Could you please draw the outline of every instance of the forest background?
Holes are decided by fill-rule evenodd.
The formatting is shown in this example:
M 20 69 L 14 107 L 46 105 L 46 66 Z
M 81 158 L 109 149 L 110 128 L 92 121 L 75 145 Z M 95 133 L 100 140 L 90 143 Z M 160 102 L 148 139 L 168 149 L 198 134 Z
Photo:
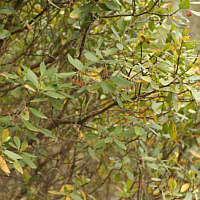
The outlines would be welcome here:
M 200 2 L 187 0 L 176 1 L 164 0 L 70 0 L 2 0 L 0 4 L 0 150 L 0 199 L 28 199 L 32 200 L 41 199 L 84 200 L 88 199 L 123 200 L 163 199 L 167 200 L 176 199 L 192 200 L 200 198 L 199 188 L 200 184 L 200 153 L 199 146 L 200 128 L 199 111 L 200 101 L 199 82 L 200 78 L 199 39 Z

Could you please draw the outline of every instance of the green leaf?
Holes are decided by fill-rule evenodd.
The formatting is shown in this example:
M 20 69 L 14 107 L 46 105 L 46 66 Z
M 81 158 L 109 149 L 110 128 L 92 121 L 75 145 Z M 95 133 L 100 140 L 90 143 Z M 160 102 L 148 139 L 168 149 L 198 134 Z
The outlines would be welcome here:
M 53 98 L 49 97 L 50 101 L 50 102 L 54 108 L 59 109 L 57 110 L 62 110 L 62 103 L 61 105 L 60 100 Z
M 24 88 L 20 86 L 20 87 L 15 88 L 11 93 L 11 95 L 12 95 L 16 97 L 17 97 L 22 94 L 23 89 Z
M 8 125 L 10 124 L 10 117 L 8 116 L 4 116 L 6 117 L 1 117 L 0 119 L 0 123 L 2 123 Z
M 88 147 L 88 152 L 92 158 L 93 157 L 95 156 L 95 153 L 91 147 Z
M 12 74 L 4 72 L 3 74 L 9 78 L 11 79 L 15 79 L 19 78 L 19 76 L 15 74 Z
M 3 151 L 4 155 L 5 154 L 10 158 L 14 160 L 21 159 L 23 158 L 19 155 L 8 150 Z
M 155 27 L 154 21 L 153 20 L 149 20 L 148 26 L 151 31 L 153 32 L 153 31 Z
M 77 59 L 73 59 L 69 53 L 68 55 L 68 59 L 71 64 L 76 68 L 81 71 L 84 67 L 82 63 Z
M 100 139 L 99 141 L 94 144 L 94 148 L 97 149 L 98 149 L 102 147 L 103 147 L 103 146 L 105 143 L 103 139 Z
M 178 28 L 182 29 L 186 26 L 189 26 L 186 24 L 180 23 L 180 22 L 173 19 L 171 19 L 171 22 Z
M 120 141 L 116 138 L 114 138 L 114 143 L 116 144 L 121 148 L 125 150 L 128 148 Z
M 53 135 L 51 131 L 47 129 L 40 129 L 39 132 L 43 133 L 43 134 L 55 139 L 57 139 L 57 137 Z
M 13 164 L 14 168 L 22 174 L 23 174 L 23 170 L 21 165 L 19 161 L 16 160 Z
M 33 114 L 34 115 L 40 118 L 44 119 L 48 119 L 48 118 L 37 110 L 33 108 L 28 107 L 30 108 L 29 109 Z
M 200 16 L 200 12 L 190 10 L 193 14 L 199 17 Z M 190 3 L 195 3 L 193 2 L 192 2 Z M 199 3 L 200 5 L 200 2 Z
M 102 81 L 101 84 L 102 89 L 106 92 L 111 93 L 115 92 L 115 90 L 112 85 L 111 85 L 108 83 L 104 81 Z
M 129 81 L 125 79 L 120 76 L 111 76 L 111 78 L 112 82 L 120 87 L 125 87 L 129 86 L 130 82 Z
M 190 5 L 190 0 L 181 0 L 183 1 L 179 4 L 179 8 L 182 9 L 189 9 Z
M 95 62 L 99 62 L 100 61 L 99 58 L 96 57 L 96 56 L 89 52 L 87 52 L 86 54 L 85 52 L 85 57 L 89 60 Z
M 43 92 L 44 95 L 57 99 L 64 99 L 67 97 L 65 96 L 53 91 L 46 91 L 48 92 Z
M 0 30 L 0 39 L 4 39 L 10 36 L 11 34 L 8 30 L 2 29 L 4 30 Z
M 104 139 L 104 142 L 106 143 L 110 143 L 114 140 L 113 139 L 112 137 L 108 137 Z
M 40 72 L 42 78 L 43 76 L 46 71 L 46 67 L 44 62 L 41 62 L 40 65 Z
M 25 120 L 26 121 L 30 120 L 29 119 L 29 112 L 27 111 L 22 111 L 21 114 L 21 118 Z
M 103 49 L 103 53 L 107 55 L 112 55 L 118 52 L 120 50 L 117 48 L 112 48 L 104 50 Z
M 173 93 L 172 98 L 172 100 L 174 108 L 175 108 L 176 112 L 178 112 L 178 103 L 176 98 Z
M 123 107 L 123 103 L 119 96 L 116 96 L 116 100 L 119 106 L 122 107 Z
M 54 74 L 57 76 L 55 77 L 64 78 L 70 78 L 75 76 L 76 74 L 76 72 L 75 72 L 71 71 L 73 72 L 62 73 L 58 73 Z
M 111 25 L 111 29 L 113 32 L 117 40 L 120 42 L 120 37 L 115 29 L 113 25 Z
M 16 136 L 14 136 L 14 141 L 16 145 L 18 150 L 20 149 L 20 145 L 21 145 L 20 139 Z
M 109 9 L 114 10 L 119 10 L 120 9 L 119 4 L 114 0 L 110 0 L 112 1 L 105 1 L 104 3 Z
M 194 98 L 197 102 L 200 102 L 200 92 L 198 92 L 195 88 L 191 87 L 188 88 L 191 90 L 191 91 Z
M 82 13 L 78 7 L 77 9 L 73 10 L 69 15 L 70 18 L 76 19 L 80 17 Z
M 26 155 L 24 154 L 22 154 L 23 161 L 27 164 L 33 169 L 36 169 L 37 168 L 30 158 Z
M 38 132 L 37 131 L 39 130 L 29 122 L 24 120 L 23 119 L 24 124 L 27 128 L 28 129 L 32 131 Z
M 146 82 L 151 82 L 152 81 L 151 77 L 147 76 L 141 76 L 141 79 L 145 81 Z
M 153 81 L 151 81 L 150 84 L 153 89 L 158 90 L 159 90 L 159 86 Z
M 131 102 L 133 102 L 133 100 L 129 98 L 126 94 L 122 92 L 121 94 L 120 92 L 121 96 L 125 99 L 124 100 Z
M 162 77 L 159 81 L 163 86 L 166 86 L 170 84 L 174 79 L 175 78 L 169 77 L 168 80 L 165 81 Z
M 145 130 L 141 127 L 137 127 L 137 125 L 134 129 L 135 131 L 136 136 L 137 135 L 141 135 L 145 134 Z

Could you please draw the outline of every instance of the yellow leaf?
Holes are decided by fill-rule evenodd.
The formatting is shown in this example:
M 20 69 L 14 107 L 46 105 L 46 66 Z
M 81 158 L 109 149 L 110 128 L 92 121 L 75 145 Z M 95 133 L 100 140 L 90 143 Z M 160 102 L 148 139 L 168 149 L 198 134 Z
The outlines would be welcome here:
M 6 173 L 10 173 L 10 170 L 8 168 L 6 163 L 4 159 L 0 156 L 0 166 L 1 170 L 5 172 Z
M 68 189 L 66 190 L 73 190 L 74 188 L 74 186 L 67 184 L 66 185 L 63 185 L 60 190 L 60 191 L 64 191 L 64 186 Z
M 176 140 L 177 138 L 177 132 L 175 123 L 174 123 L 172 119 L 169 126 L 169 130 L 170 136 L 173 141 L 178 141 Z
M 86 197 L 83 191 L 81 190 L 79 190 L 82 195 L 84 200 L 86 200 Z
M 181 192 L 182 193 L 188 190 L 190 186 L 190 183 L 185 183 L 187 184 L 182 185 L 180 193 Z
M 156 190 L 154 190 L 153 193 L 153 195 L 157 195 L 158 194 Z
M 9 135 L 9 133 L 8 129 L 4 129 L 3 133 L 2 134 L 2 140 L 1 138 L 2 142 L 5 142 L 7 139 Z
M 97 70 L 93 70 L 92 72 L 88 73 L 87 74 L 91 76 L 95 76 L 99 74 L 102 70 L 104 68 L 100 68 Z
M 189 149 L 190 153 L 194 155 L 195 157 L 200 158 L 200 155 L 194 151 L 190 149 L 190 151 Z
M 25 22 L 26 25 L 31 32 L 33 35 L 34 33 L 33 27 L 29 24 Z
M 68 197 L 67 196 L 65 200 L 72 200 Z
M 36 90 L 35 90 L 31 87 L 32 86 L 26 85 L 23 86 L 29 90 L 36 92 Z
M 95 76 L 88 75 L 90 78 L 98 82 L 101 82 L 101 79 L 99 75 Z

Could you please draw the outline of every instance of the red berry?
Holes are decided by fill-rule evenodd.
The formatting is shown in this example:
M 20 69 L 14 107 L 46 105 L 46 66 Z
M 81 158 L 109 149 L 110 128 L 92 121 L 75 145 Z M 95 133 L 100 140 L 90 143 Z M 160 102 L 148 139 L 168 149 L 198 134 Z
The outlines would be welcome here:
M 75 81 L 75 79 L 70 80 L 74 83 Z
M 82 86 L 83 82 L 83 81 L 81 81 L 80 83 Z
M 125 88 L 128 90 L 128 87 Z
M 137 86 L 134 87 L 137 89 Z
M 191 160 L 191 163 L 194 164 L 194 161 Z
M 106 70 L 105 75 L 106 76 L 108 76 L 108 72 Z
M 26 106 L 25 111 L 28 111 L 28 108 Z
M 189 15 L 191 14 L 187 13 L 187 17 L 191 16 Z
M 121 51 L 124 53 L 122 54 L 125 54 L 125 50 Z
M 133 89 L 133 86 L 132 86 L 129 88 Z
M 79 82 L 76 82 L 76 85 L 79 85 Z
M 191 12 L 189 12 L 189 16 L 192 16 L 194 14 Z
M 165 187 L 165 190 L 168 190 L 168 187 Z
M 66 7 L 70 8 L 70 4 Z
M 81 86 L 81 83 L 79 81 L 78 86 Z

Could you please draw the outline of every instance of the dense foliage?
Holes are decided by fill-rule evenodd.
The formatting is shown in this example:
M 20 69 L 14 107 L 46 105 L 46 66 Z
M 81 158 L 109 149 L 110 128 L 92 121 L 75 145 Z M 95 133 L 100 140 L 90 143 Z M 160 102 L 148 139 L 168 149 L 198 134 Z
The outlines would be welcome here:
M 198 66 L 198 44 L 190 39 L 189 32 L 189 18 L 193 15 L 200 16 L 200 12 L 189 10 L 191 4 L 196 5 L 200 3 L 183 0 L 179 2 L 163 0 L 29 0 L 0 1 L 0 99 L 1 103 L 0 114 L 0 170 L 0 199 L 76 199 L 104 199 L 108 200 L 123 199 L 167 199 L 199 199 L 198 190 L 200 180 L 198 140 L 199 136 L 199 110 L 200 95 L 199 88 L 200 72 Z

